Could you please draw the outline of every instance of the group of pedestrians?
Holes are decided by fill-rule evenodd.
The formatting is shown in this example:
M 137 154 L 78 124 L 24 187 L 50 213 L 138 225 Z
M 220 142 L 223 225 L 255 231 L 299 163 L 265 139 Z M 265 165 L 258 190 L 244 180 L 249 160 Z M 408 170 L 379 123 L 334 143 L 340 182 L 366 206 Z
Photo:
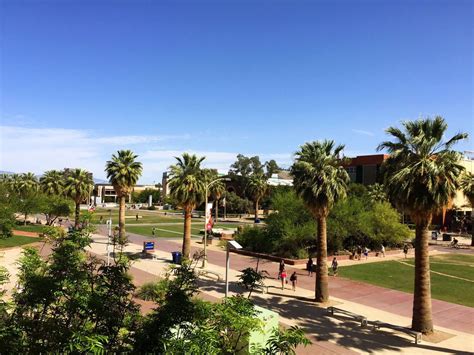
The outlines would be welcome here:
M 285 283 L 286 285 L 288 282 L 287 278 L 287 274 L 284 261 L 283 258 L 280 262 L 279 267 L 278 279 L 281 280 L 281 285 L 282 291 L 285 287 Z M 295 270 L 290 277 L 290 279 L 289 279 L 292 284 L 292 290 L 296 292 L 297 279 L 297 275 Z

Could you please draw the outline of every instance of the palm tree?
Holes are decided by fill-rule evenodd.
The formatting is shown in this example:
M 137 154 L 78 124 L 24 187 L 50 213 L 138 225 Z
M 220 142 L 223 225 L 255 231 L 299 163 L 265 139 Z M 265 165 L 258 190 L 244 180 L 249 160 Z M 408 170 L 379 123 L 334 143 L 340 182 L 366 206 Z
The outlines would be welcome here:
M 32 173 L 30 172 L 28 173 L 24 173 L 16 177 L 15 183 L 16 185 L 15 187 L 20 194 L 22 196 L 28 193 L 38 191 L 39 185 L 37 177 Z
M 210 196 L 215 203 L 215 217 L 214 221 L 217 222 L 218 218 L 218 210 L 219 206 L 218 204 L 220 199 L 224 194 L 226 190 L 223 180 L 218 180 L 219 178 L 217 171 L 213 169 L 203 169 L 208 187 L 208 196 Z M 209 185 L 212 181 L 212 183 L 209 187 Z
M 464 133 L 459 133 L 446 141 L 442 140 L 448 126 L 443 118 L 438 116 L 433 119 L 429 118 L 403 122 L 403 130 L 393 127 L 388 128 L 386 132 L 393 137 L 393 141 L 385 141 L 378 146 L 378 150 L 386 149 L 391 155 L 385 162 L 383 167 L 385 184 L 390 198 L 400 209 L 409 214 L 416 225 L 415 252 L 415 277 L 412 328 L 425 334 L 433 331 L 431 304 L 430 270 L 428 245 L 429 237 L 429 227 L 433 214 L 438 212 L 449 203 L 455 195 L 459 185 L 459 177 L 464 169 L 459 163 L 462 155 L 452 150 L 454 144 L 468 136 Z
M 327 250 L 326 219 L 331 209 L 336 202 L 346 197 L 348 185 L 350 179 L 346 171 L 342 166 L 343 160 L 339 157 L 345 146 L 341 145 L 336 146 L 333 140 L 324 140 L 305 143 L 295 155 L 295 161 L 290 170 L 294 178 L 293 183 L 295 189 L 297 193 L 302 199 L 311 212 L 317 222 L 317 260 L 315 297 L 317 302 L 327 302 L 329 298 L 327 266 Z
M 259 204 L 260 200 L 264 197 L 266 193 L 268 188 L 267 181 L 266 177 L 262 174 L 252 174 L 249 179 L 247 189 L 251 196 L 254 202 L 255 214 L 255 220 L 258 220 L 258 216 Z
M 80 215 L 80 205 L 82 201 L 90 195 L 90 193 L 94 186 L 93 181 L 92 174 L 85 170 L 78 168 L 73 169 L 65 169 L 64 173 L 65 179 L 65 194 L 69 197 L 73 199 L 75 203 L 75 223 L 74 225 L 76 229 L 79 227 Z
M 64 176 L 63 172 L 56 170 L 50 170 L 45 172 L 43 176 L 40 179 L 40 187 L 43 192 L 49 195 L 61 195 L 64 191 Z
M 189 259 L 190 255 L 191 237 L 191 214 L 195 206 L 203 202 L 205 198 L 205 185 L 206 181 L 205 172 L 201 168 L 201 164 L 205 157 L 199 157 L 187 153 L 183 153 L 182 157 L 175 157 L 178 162 L 170 167 L 170 176 L 169 185 L 171 197 L 175 199 L 180 206 L 184 209 L 185 217 L 184 222 L 183 243 L 182 250 L 183 258 Z
M 107 161 L 105 171 L 110 182 L 113 186 L 119 200 L 119 242 L 124 243 L 126 239 L 125 226 L 125 207 L 126 197 L 129 196 L 142 173 L 142 163 L 136 161 L 138 156 L 129 150 L 121 150 L 116 152 L 118 154 L 113 154 L 111 160 Z
M 471 246 L 474 246 L 474 174 L 470 172 L 466 172 L 463 176 L 462 180 L 461 181 L 461 187 L 463 192 L 465 196 L 468 200 L 470 204 L 472 209 L 471 212 L 471 226 L 472 230 L 471 231 L 472 235 L 471 240 Z

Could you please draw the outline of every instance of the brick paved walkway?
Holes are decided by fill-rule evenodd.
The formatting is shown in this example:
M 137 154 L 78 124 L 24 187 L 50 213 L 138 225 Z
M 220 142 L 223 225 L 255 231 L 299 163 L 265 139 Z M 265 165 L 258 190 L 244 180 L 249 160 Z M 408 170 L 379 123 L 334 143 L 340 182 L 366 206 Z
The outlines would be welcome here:
M 380 309 L 394 314 L 411 318 L 412 310 L 413 295 L 403 292 L 341 278 L 330 277 L 330 294 L 335 297 L 368 306 Z M 434 325 L 465 332 L 474 335 L 474 308 L 469 307 L 433 299 L 432 304 Z M 250 266 L 255 267 L 257 259 L 237 254 L 232 254 L 231 261 L 231 269 L 240 270 Z M 298 287 L 308 290 L 314 290 L 315 277 L 310 277 L 302 270 L 287 266 L 288 272 L 297 271 L 298 276 Z M 165 240 L 159 239 L 155 241 L 157 249 L 171 252 L 180 250 L 181 240 Z M 217 251 L 208 249 L 208 263 L 217 265 L 225 266 L 225 252 Z M 276 278 L 278 270 L 278 263 L 260 259 L 259 269 L 268 271 L 271 277 Z M 138 244 L 148 239 L 140 235 L 130 234 L 129 241 Z M 193 247 L 192 252 L 201 248 Z

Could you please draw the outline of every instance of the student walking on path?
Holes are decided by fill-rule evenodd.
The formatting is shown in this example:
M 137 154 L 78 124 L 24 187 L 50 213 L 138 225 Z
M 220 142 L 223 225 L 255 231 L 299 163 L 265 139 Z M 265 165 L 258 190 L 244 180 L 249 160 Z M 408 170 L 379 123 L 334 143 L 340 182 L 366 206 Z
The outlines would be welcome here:
M 308 276 L 312 277 L 313 275 L 313 264 L 314 266 L 313 260 L 310 256 L 307 262 L 306 267 L 306 268 L 308 272 Z
M 409 249 L 407 244 L 405 244 L 403 248 L 403 252 L 405 256 L 406 259 L 407 257 L 408 249 Z
M 381 253 L 384 258 L 385 256 L 385 248 L 383 244 L 381 246 Z
M 293 291 L 296 291 L 297 280 L 297 276 L 296 271 L 294 272 L 293 273 L 290 278 L 291 284 L 292 282 L 292 287 Z
M 331 265 L 333 273 L 333 276 L 337 276 L 338 270 L 338 262 L 336 258 L 337 257 L 334 257 Z
M 366 247 L 364 247 L 364 254 L 366 261 L 368 259 L 369 249 Z
M 280 277 L 282 286 L 282 290 L 284 289 L 285 285 L 285 284 L 287 281 L 287 274 L 285 268 L 283 268 L 283 269 L 280 273 Z
M 278 279 L 282 278 L 281 277 L 281 274 L 284 269 L 285 271 L 285 263 L 283 259 L 280 261 L 279 268 Z

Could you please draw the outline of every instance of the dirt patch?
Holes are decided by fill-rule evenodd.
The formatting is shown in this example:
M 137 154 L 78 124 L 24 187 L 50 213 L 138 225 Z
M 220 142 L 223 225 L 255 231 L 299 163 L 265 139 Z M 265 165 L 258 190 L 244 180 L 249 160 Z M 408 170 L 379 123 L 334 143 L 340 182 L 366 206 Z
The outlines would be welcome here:
M 35 232 L 24 231 L 16 230 L 12 230 L 13 235 L 21 236 L 32 237 L 38 237 L 40 236 L 39 233 Z
M 434 343 L 439 343 L 455 336 L 456 335 L 452 334 L 437 330 L 434 331 L 434 332 L 428 335 L 422 335 L 422 340 L 427 342 Z

